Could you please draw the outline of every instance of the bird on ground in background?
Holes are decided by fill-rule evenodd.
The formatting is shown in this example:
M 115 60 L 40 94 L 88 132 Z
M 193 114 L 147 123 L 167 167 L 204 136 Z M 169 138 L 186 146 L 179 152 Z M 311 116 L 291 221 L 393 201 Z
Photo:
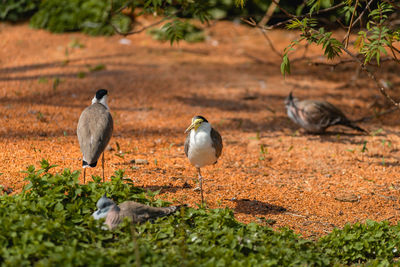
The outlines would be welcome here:
M 103 183 L 105 181 L 104 172 L 104 151 L 111 138 L 113 130 L 113 120 L 107 104 L 108 91 L 104 89 L 99 89 L 92 100 L 92 104 L 83 110 L 78 121 L 77 132 L 78 140 L 80 145 L 80 149 L 83 155 L 82 165 L 84 169 L 84 182 L 85 184 L 86 170 L 87 166 L 91 168 L 96 167 L 100 155 L 102 154 Z
M 190 162 L 193 165 L 197 168 L 199 180 L 199 185 L 201 196 L 202 205 L 204 203 L 203 190 L 202 188 L 203 180 L 200 169 L 205 166 L 217 163 L 217 161 L 220 156 L 222 152 L 223 145 L 221 136 L 211 125 L 204 117 L 200 116 L 196 116 L 192 118 L 192 122 L 190 126 L 186 129 L 185 133 L 188 133 L 187 137 L 184 144 L 184 151 Z
M 112 200 L 106 197 L 105 193 L 98 201 L 96 205 L 98 209 L 93 214 L 94 219 L 99 220 L 97 219 L 105 218 L 105 223 L 108 227 L 111 230 L 115 229 L 123 220 L 126 217 L 130 219 L 132 223 L 139 223 L 144 222 L 150 220 L 154 220 L 158 218 L 170 215 L 174 213 L 179 210 L 183 206 L 157 207 L 153 207 L 133 201 L 126 201 L 118 205 Z
M 364 133 L 368 132 L 358 126 L 352 121 L 347 118 L 342 111 L 330 103 L 325 101 L 311 100 L 304 100 L 300 101 L 296 98 L 293 97 L 292 92 L 288 96 L 285 101 L 285 105 L 287 110 L 287 114 L 292 121 L 299 125 L 303 128 L 308 132 L 313 133 L 323 133 L 328 127 L 336 125 L 342 125 L 356 130 Z

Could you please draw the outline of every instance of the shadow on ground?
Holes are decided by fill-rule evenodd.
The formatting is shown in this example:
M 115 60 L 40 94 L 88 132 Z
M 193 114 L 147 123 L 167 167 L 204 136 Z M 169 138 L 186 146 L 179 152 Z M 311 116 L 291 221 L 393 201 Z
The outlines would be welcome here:
M 283 207 L 255 200 L 243 199 L 240 199 L 236 200 L 231 200 L 236 203 L 236 208 L 235 206 L 234 211 L 240 213 L 256 215 L 256 214 L 261 215 L 263 215 L 274 214 L 274 215 L 283 213 L 287 211 L 287 209 Z

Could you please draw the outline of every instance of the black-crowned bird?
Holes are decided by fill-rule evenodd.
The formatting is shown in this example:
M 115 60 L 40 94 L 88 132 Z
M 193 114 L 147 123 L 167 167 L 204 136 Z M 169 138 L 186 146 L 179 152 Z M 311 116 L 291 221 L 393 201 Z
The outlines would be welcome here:
M 368 132 L 358 126 L 353 122 L 346 117 L 343 112 L 336 107 L 330 103 L 325 101 L 311 100 L 304 100 L 300 101 L 296 98 L 294 98 L 291 92 L 285 101 L 285 105 L 287 110 L 287 114 L 291 120 L 303 128 L 308 132 L 313 133 L 323 133 L 328 127 L 336 125 L 342 125 L 356 130 L 362 132 L 366 133 Z
M 94 219 L 99 220 L 97 219 L 105 218 L 105 223 L 111 231 L 118 226 L 123 220 L 126 216 L 133 223 L 141 223 L 150 220 L 154 220 L 158 218 L 170 215 L 174 213 L 179 210 L 183 206 L 157 207 L 153 207 L 133 201 L 126 201 L 118 205 L 112 200 L 106 197 L 105 193 L 98 201 L 96 205 L 98 209 L 93 214 Z
M 77 129 L 77 134 L 80 146 L 80 149 L 83 155 L 82 165 L 84 169 L 84 182 L 85 184 L 86 170 L 87 166 L 91 168 L 96 167 L 100 155 L 103 154 L 102 157 L 103 183 L 104 181 L 104 151 L 111 138 L 113 130 L 113 120 L 107 104 L 108 91 L 104 89 L 99 89 L 92 100 L 92 104 L 83 110 L 79 119 Z
M 203 179 L 200 169 L 205 166 L 217 163 L 217 161 L 220 156 L 222 152 L 223 145 L 221 136 L 211 125 L 204 117 L 200 116 L 196 116 L 192 118 L 192 122 L 190 126 L 186 129 L 185 133 L 188 133 L 187 137 L 185 141 L 184 148 L 185 153 L 189 160 L 191 164 L 197 168 L 198 174 L 202 205 L 204 202 L 203 191 L 202 187 Z

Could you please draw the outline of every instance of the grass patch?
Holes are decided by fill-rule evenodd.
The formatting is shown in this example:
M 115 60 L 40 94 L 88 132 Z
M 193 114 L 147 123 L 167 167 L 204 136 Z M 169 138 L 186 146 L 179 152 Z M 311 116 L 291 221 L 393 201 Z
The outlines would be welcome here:
M 392 263 L 398 255 L 400 225 L 391 226 L 386 222 L 368 222 L 364 224 L 347 225 L 342 229 L 336 229 L 328 235 L 316 241 L 305 240 L 288 229 L 275 230 L 254 223 L 244 224 L 236 221 L 232 211 L 228 209 L 185 208 L 178 214 L 131 227 L 126 220 L 117 230 L 111 232 L 101 229 L 102 221 L 95 221 L 91 215 L 96 208 L 95 203 L 105 192 L 118 203 L 129 199 L 155 206 L 164 206 L 170 204 L 154 198 L 156 193 L 148 192 L 134 186 L 132 180 L 126 178 L 122 170 L 116 171 L 110 182 L 101 183 L 101 178 L 93 176 L 93 180 L 84 186 L 77 181 L 81 172 L 67 169 L 55 174 L 51 170 L 54 166 L 43 160 L 39 169 L 29 165 L 26 172 L 27 185 L 19 195 L 0 195 L 0 260 L 4 265 L 20 266 L 33 265 L 44 266 L 67 265 L 96 266 L 132 265 L 138 263 L 144 266 L 175 266 L 179 265 L 196 266 L 214 266 L 218 265 L 241 266 L 286 266 L 290 265 L 313 266 L 327 266 L 363 263 L 367 264 Z

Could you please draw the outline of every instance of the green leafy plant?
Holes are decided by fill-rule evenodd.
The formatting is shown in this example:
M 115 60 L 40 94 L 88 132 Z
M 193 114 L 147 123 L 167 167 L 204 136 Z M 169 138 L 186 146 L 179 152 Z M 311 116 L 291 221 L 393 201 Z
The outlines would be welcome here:
M 205 37 L 203 31 L 199 28 L 185 21 L 177 20 L 173 20 L 175 21 L 169 22 L 164 25 L 159 29 L 152 29 L 147 32 L 154 37 L 154 39 L 162 41 L 170 41 L 171 43 L 176 42 L 180 40 L 184 40 L 187 42 L 199 42 L 204 41 Z
M 183 208 L 175 215 L 158 219 L 154 222 L 132 225 L 126 220 L 113 232 L 102 229 L 103 221 L 94 220 L 91 215 L 96 208 L 96 202 L 105 193 L 117 203 L 127 200 L 133 200 L 150 205 L 163 206 L 170 204 L 156 198 L 158 192 L 146 192 L 134 186 L 132 180 L 126 177 L 123 170 L 116 171 L 109 182 L 101 183 L 101 177 L 92 176 L 93 180 L 84 185 L 79 182 L 80 172 L 65 169 L 58 173 L 54 171 L 57 166 L 50 164 L 47 160 L 42 160 L 38 169 L 30 165 L 25 172 L 27 184 L 21 193 L 12 195 L 0 194 L 0 260 L 6 266 L 48 266 L 61 265 L 100 266 L 131 265 L 139 263 L 143 265 L 172 266 L 180 265 L 193 266 L 211 266 L 222 265 L 243 266 L 326 266 L 350 264 L 384 262 L 390 265 L 399 255 L 400 225 L 391 226 L 386 222 L 376 222 L 368 221 L 364 224 L 347 225 L 342 229 L 336 229 L 331 233 L 317 241 L 305 240 L 286 228 L 276 232 L 269 227 L 252 223 L 244 224 L 235 220 L 233 212 L 228 209 Z
M 0 20 L 3 20 L 15 22 L 23 20 L 29 18 L 32 14 L 38 10 L 39 5 L 41 1 L 39 0 L 2 0 L 0 4 Z
M 100 0 L 54 0 L 50 1 L 44 1 L 40 3 L 39 11 L 35 13 L 30 22 L 31 26 L 35 28 L 43 28 L 53 32 L 81 31 L 93 35 L 110 35 L 114 33 L 114 30 L 111 24 L 111 22 L 122 31 L 128 31 L 131 23 L 131 19 L 128 16 L 121 14 L 114 16 L 111 15 L 111 5 L 110 1 Z M 113 2 L 118 3 L 118 1 Z
M 367 221 L 365 224 L 357 223 L 353 225 L 348 224 L 342 229 L 334 229 L 328 236 L 321 238 L 317 243 L 325 254 L 332 258 L 341 259 L 341 263 L 344 264 L 358 263 L 365 262 L 371 259 L 379 259 L 380 262 L 387 264 L 392 261 L 394 257 L 398 257 L 399 253 L 398 249 L 400 238 L 399 230 L 398 226 L 391 227 L 388 222 L 381 222 Z

